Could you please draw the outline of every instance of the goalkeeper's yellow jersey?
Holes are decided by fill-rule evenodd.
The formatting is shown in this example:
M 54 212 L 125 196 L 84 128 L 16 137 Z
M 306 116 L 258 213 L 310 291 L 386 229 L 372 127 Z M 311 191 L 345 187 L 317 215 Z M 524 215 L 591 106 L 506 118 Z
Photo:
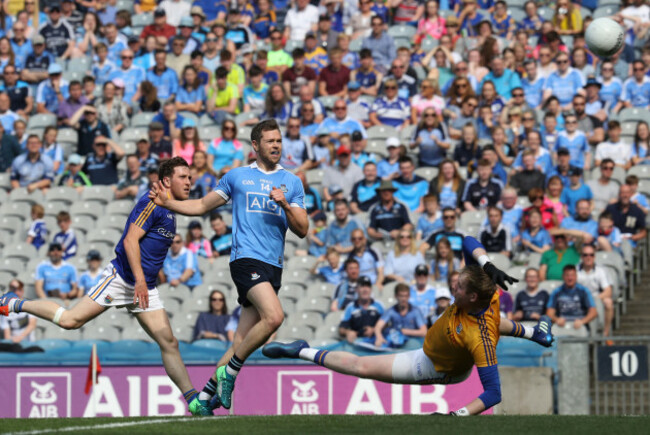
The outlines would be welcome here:
M 468 372 L 473 366 L 482 367 L 497 365 L 496 348 L 499 337 L 500 313 L 499 292 L 496 291 L 488 307 L 484 312 L 475 315 L 463 312 L 453 303 L 428 330 L 425 340 L 423 350 L 433 363 L 437 372 L 453 375 L 458 375 Z

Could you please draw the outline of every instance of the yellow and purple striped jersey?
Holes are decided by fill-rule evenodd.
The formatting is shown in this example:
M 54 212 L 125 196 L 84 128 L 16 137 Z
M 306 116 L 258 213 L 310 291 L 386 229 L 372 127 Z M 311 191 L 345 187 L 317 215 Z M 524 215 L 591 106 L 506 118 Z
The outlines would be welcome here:
M 471 369 L 474 364 L 479 368 L 497 365 L 496 348 L 499 338 L 500 312 L 498 292 L 495 292 L 488 308 L 483 312 L 476 315 L 463 312 L 453 303 L 428 330 L 423 349 L 426 355 L 430 358 L 438 372 L 454 375 L 465 373 Z

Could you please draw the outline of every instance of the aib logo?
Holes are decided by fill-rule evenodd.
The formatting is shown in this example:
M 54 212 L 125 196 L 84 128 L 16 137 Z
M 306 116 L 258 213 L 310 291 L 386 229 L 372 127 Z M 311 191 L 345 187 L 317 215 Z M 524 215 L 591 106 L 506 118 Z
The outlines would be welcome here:
M 332 413 L 332 374 L 327 371 L 282 371 L 278 372 L 278 414 L 328 414 Z
M 17 376 L 17 395 L 16 418 L 48 418 L 71 417 L 71 382 L 70 373 L 19 373 Z

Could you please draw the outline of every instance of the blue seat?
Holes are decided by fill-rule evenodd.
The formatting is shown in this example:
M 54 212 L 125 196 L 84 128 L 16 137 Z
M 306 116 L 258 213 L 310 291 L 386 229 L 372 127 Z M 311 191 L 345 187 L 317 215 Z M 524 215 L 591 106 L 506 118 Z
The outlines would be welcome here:
M 46 351 L 46 352 L 50 350 L 61 348 L 70 348 L 73 343 L 67 340 L 57 339 L 41 339 L 43 340 L 38 340 L 30 344 L 34 346 L 40 347 Z
M 224 351 L 227 350 L 231 343 L 218 340 L 210 339 L 202 339 L 196 341 L 192 343 L 192 346 L 196 348 L 207 349 L 220 350 Z

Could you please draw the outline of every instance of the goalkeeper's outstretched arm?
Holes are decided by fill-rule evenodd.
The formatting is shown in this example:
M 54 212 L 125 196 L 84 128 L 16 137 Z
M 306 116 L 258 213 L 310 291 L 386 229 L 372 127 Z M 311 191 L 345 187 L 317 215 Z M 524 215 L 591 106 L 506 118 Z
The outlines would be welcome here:
M 470 236 L 466 236 L 463 241 L 463 253 L 466 265 L 476 264 L 480 265 L 483 269 L 490 277 L 494 283 L 505 290 L 508 290 L 507 284 L 511 284 L 519 281 L 499 269 L 491 262 L 483 245 L 476 239 Z

